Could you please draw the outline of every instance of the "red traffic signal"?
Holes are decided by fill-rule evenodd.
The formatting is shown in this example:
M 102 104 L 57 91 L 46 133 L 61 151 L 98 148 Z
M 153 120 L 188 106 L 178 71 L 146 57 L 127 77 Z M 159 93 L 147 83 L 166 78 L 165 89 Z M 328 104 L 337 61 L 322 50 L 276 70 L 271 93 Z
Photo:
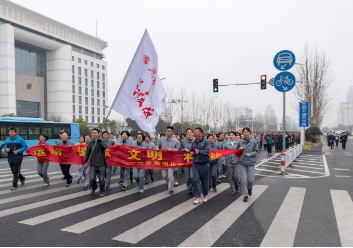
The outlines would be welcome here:
M 261 78 L 261 80 L 266 80 L 266 75 L 262 75 Z
M 267 89 L 266 88 L 266 75 L 261 75 L 260 80 L 261 78 L 260 86 L 261 84 L 261 90 Z

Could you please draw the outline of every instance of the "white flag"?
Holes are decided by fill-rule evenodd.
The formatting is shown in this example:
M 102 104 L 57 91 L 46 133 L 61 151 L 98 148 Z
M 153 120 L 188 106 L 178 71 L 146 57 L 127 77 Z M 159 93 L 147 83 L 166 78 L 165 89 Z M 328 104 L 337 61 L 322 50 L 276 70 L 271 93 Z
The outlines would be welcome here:
M 119 113 L 136 121 L 140 128 L 152 135 L 154 135 L 156 126 L 159 120 L 159 116 L 163 110 L 165 99 L 167 95 L 158 74 L 158 57 L 155 49 L 147 30 L 146 30 L 138 47 L 133 59 L 122 83 L 113 103 L 111 108 Z

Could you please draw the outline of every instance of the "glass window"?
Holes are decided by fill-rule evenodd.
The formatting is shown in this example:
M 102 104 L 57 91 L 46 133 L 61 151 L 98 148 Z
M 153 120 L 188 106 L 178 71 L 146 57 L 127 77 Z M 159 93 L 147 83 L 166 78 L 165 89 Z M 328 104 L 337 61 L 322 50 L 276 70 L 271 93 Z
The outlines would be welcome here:
M 106 107 L 105 100 L 103 100 L 103 107 L 105 108 Z
M 99 81 L 97 81 L 97 87 L 99 90 L 100 86 Z
M 99 72 L 97 72 L 97 80 L 99 80 Z
M 75 115 L 73 115 L 73 119 L 75 119 Z
M 88 88 L 86 86 L 85 91 L 85 96 L 88 96 Z
M 101 91 L 97 90 L 97 97 L 100 97 L 100 92 Z
M 103 117 L 103 122 L 105 122 L 105 117 Z
M 91 98 L 91 105 L 95 106 L 94 105 L 94 98 Z
M 102 97 L 105 98 L 105 91 L 102 91 Z
M 97 108 L 97 115 L 100 115 L 100 108 Z
M 97 120 L 99 124 L 100 122 L 100 117 L 98 115 Z
M 81 83 L 81 77 L 78 77 L 78 85 L 81 85 L 82 81 Z
M 97 99 L 97 106 L 100 106 L 100 99 Z
M 82 96 L 79 96 L 79 104 L 82 104 Z
M 105 89 L 105 82 L 102 82 L 102 87 L 104 91 Z
M 82 93 L 81 86 L 79 86 L 78 88 L 78 92 L 81 96 Z
M 75 94 L 75 85 L 72 85 L 72 93 Z
M 91 87 L 94 88 L 94 80 L 91 80 Z
M 85 116 L 85 121 L 88 122 L 88 116 Z
M 103 105 L 103 114 L 105 117 L 105 109 Z
M 91 89 L 91 97 L 94 97 L 94 89 Z
M 88 106 L 85 106 L 85 114 L 88 114 Z
M 41 129 L 41 133 L 45 134 L 46 135 L 50 138 L 54 137 L 53 136 L 53 131 L 51 127 L 42 127 Z
M 74 56 L 72 56 L 72 61 L 74 61 Z
M 94 107 L 91 107 L 91 114 L 94 115 Z
M 92 123 L 94 123 L 94 116 L 92 116 L 91 119 L 92 119 Z
M 72 67 L 72 74 L 75 74 L 75 68 L 73 64 Z
M 102 64 L 102 69 L 105 70 L 105 66 L 103 65 Z
M 75 77 L 76 76 L 72 75 L 72 84 L 75 84 Z
M 81 76 L 81 67 L 78 67 L 78 75 Z
M 88 80 L 89 79 L 85 78 L 85 86 L 88 87 Z
M 97 68 L 99 68 L 99 64 L 97 64 Z
M 85 69 L 85 77 L 88 77 L 88 71 L 89 70 Z
M 28 127 L 26 126 L 16 126 L 17 131 L 18 135 L 24 139 L 28 139 Z M 30 116 L 25 116 L 28 117 Z
M 85 105 L 88 105 L 88 97 L 85 97 Z
M 81 58 L 78 58 L 78 63 L 81 63 Z
M 75 113 L 75 105 L 73 105 L 73 113 Z
M 91 66 L 93 67 L 93 62 L 91 62 Z
M 105 74 L 102 73 L 102 80 L 105 81 Z
M 91 77 L 93 80 L 94 76 L 94 71 L 91 71 Z
M 72 102 L 75 103 L 75 95 L 72 95 Z
M 84 64 L 87 65 L 87 60 L 84 60 Z
M 17 116 L 22 117 L 26 117 L 39 118 L 39 109 L 40 103 L 38 102 L 34 102 L 17 100 Z
M 79 115 L 79 118 L 82 118 L 82 115 Z
M 79 106 L 79 114 L 82 114 L 82 106 Z

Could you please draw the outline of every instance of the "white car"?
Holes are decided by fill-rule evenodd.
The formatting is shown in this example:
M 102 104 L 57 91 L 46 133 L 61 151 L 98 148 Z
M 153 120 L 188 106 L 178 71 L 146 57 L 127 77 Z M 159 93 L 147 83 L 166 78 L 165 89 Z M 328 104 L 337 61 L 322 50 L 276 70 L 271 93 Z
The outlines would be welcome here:
M 289 63 L 291 65 L 293 61 L 293 58 L 291 53 L 283 53 L 279 54 L 277 58 L 277 62 L 278 66 L 281 64 L 285 64 Z

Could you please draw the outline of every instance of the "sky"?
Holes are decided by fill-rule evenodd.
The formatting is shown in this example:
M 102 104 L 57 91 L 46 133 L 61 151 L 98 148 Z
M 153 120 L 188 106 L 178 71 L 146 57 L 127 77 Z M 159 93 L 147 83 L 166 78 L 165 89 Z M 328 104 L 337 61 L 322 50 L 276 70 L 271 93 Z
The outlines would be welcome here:
M 159 64 L 159 75 L 163 80 L 165 87 L 172 86 L 176 92 L 184 88 L 188 92 L 195 92 L 200 95 L 213 96 L 212 87 L 212 79 L 219 78 L 219 84 L 250 83 L 260 82 L 260 75 L 267 75 L 268 80 L 278 73 L 273 64 L 273 59 L 277 52 L 284 50 L 291 50 L 298 60 L 305 44 L 324 50 L 331 61 L 331 71 L 334 79 L 330 91 L 332 95 L 332 108 L 322 126 L 333 127 L 337 125 L 337 114 L 340 102 L 345 102 L 349 86 L 353 85 L 353 79 L 350 75 L 353 55 L 352 46 L 353 30 L 351 25 L 353 21 L 353 1 L 325 0 L 316 1 L 286 0 L 218 1 L 175 0 L 124 0 L 62 0 L 58 1 L 48 0 L 12 0 L 16 3 L 89 34 L 96 36 L 96 20 L 98 20 L 98 37 L 108 42 L 108 47 L 104 51 L 108 65 L 108 104 L 112 103 L 123 79 L 143 34 L 147 28 L 158 54 Z M 260 85 L 244 86 L 220 87 L 218 97 L 227 100 L 236 106 L 245 105 L 257 112 L 265 114 L 265 108 L 270 104 L 274 109 L 277 117 L 282 118 L 283 108 L 283 95 L 268 84 L 267 90 L 260 90 Z M 298 115 L 293 107 L 298 104 L 291 93 L 287 93 L 286 114 L 298 121 Z M 111 118 L 121 118 L 115 112 Z

